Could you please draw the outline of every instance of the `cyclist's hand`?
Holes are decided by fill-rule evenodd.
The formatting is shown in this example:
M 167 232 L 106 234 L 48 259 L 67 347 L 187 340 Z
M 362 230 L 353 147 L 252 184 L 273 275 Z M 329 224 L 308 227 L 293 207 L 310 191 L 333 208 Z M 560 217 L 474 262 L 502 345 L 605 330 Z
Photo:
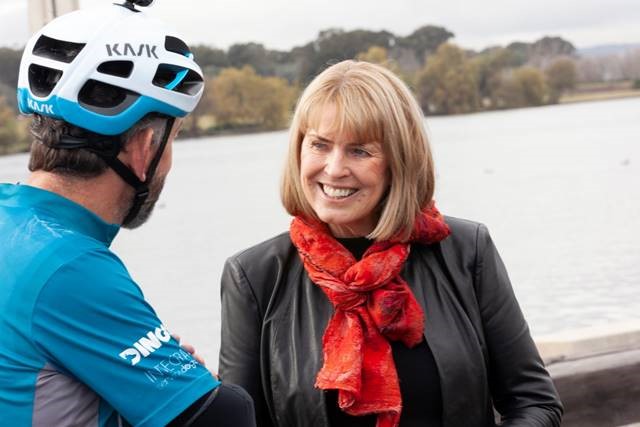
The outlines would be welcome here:
M 192 345 L 181 341 L 181 337 L 177 334 L 172 334 L 173 337 L 179 344 L 184 350 L 191 354 L 194 359 L 199 363 L 204 366 L 206 365 L 204 358 L 201 355 L 197 354 L 195 347 Z

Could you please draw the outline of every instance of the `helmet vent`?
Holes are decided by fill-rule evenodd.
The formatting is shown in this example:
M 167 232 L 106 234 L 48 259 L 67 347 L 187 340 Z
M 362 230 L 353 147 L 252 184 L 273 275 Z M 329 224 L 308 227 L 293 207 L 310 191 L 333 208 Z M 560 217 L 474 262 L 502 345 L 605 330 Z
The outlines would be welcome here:
M 181 93 L 193 96 L 198 94 L 201 90 L 204 85 L 202 77 L 197 73 L 190 69 L 187 74 L 183 79 L 178 86 L 176 86 L 173 90 Z
M 199 74 L 190 69 L 183 68 L 168 64 L 160 64 L 154 77 L 153 84 L 160 87 L 177 92 L 189 95 L 196 95 L 200 90 L 203 85 L 203 79 Z
M 166 36 L 165 41 L 165 50 L 179 54 L 185 56 L 191 52 L 187 44 L 181 40 L 175 37 L 170 36 Z
M 85 44 L 69 42 L 55 39 L 42 35 L 37 41 L 33 49 L 33 55 L 43 57 L 67 63 L 71 63 L 80 52 L 84 48 Z
M 102 82 L 94 80 L 88 80 L 78 94 L 78 100 L 81 105 L 87 109 L 105 115 L 116 115 L 124 111 L 130 106 L 139 98 L 139 94 L 125 89 Z
M 50 94 L 60 79 L 63 73 L 62 71 L 46 67 L 36 64 L 31 64 L 28 71 L 28 75 L 29 83 L 32 93 L 40 97 L 45 97 Z
M 164 88 L 171 84 L 177 77 L 182 70 L 182 68 L 167 64 L 160 64 L 157 69 L 156 73 L 153 79 L 153 84 L 156 86 L 162 87 Z
M 97 71 L 104 74 L 125 78 L 129 77 L 133 70 L 134 65 L 132 61 L 109 61 L 103 63 L 98 67 Z

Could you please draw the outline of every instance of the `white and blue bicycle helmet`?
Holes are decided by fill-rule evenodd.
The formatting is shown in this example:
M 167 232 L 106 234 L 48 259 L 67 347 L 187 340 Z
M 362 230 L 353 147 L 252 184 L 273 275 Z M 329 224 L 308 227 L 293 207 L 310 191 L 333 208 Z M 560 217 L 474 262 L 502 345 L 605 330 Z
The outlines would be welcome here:
M 25 49 L 20 67 L 18 90 L 19 109 L 25 114 L 38 114 L 58 119 L 101 135 L 120 135 L 149 113 L 157 113 L 172 117 L 182 117 L 194 110 L 203 93 L 203 75 L 188 47 L 168 26 L 135 8 L 133 3 L 145 6 L 152 2 L 147 0 L 129 0 L 122 5 L 114 4 L 102 8 L 75 11 L 53 20 L 30 39 Z
M 185 116 L 195 109 L 203 93 L 204 81 L 201 69 L 194 61 L 188 46 L 166 25 L 138 10 L 135 6 L 148 6 L 154 0 L 127 0 L 122 4 L 114 4 L 104 8 L 76 11 L 57 18 L 43 28 L 28 41 L 21 61 L 18 86 L 18 105 L 23 114 L 37 114 L 64 121 L 83 131 L 64 133 L 51 149 L 87 149 L 102 158 L 136 193 L 123 225 L 133 221 L 148 197 L 150 184 L 169 138 L 176 117 Z M 123 142 L 120 136 L 151 112 L 167 118 L 167 124 L 158 148 L 148 168 L 145 181 L 141 181 L 118 157 Z

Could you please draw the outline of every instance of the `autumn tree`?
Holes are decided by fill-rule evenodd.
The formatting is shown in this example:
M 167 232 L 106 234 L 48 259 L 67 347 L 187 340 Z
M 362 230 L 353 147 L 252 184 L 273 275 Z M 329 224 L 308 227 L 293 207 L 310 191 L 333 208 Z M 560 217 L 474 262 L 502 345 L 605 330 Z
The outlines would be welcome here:
M 198 104 L 192 112 L 183 119 L 183 123 L 181 129 L 181 135 L 187 137 L 197 137 L 207 133 L 208 129 L 213 126 L 215 121 L 213 113 L 213 102 L 211 89 L 214 78 L 205 74 L 205 88 Z
M 541 105 L 544 103 L 547 91 L 543 73 L 538 69 L 531 67 L 522 67 L 503 73 L 495 95 L 497 108 L 512 108 Z
M 0 154 L 4 154 L 26 150 L 28 147 L 28 137 L 27 124 L 25 121 L 19 120 L 16 111 L 8 105 L 5 98 L 0 96 Z
M 568 58 L 562 58 L 553 62 L 545 71 L 547 85 L 549 89 L 549 103 L 557 103 L 564 92 L 575 88 L 577 79 L 577 72 L 575 62 Z
M 411 76 L 403 72 L 395 61 L 389 58 L 387 49 L 379 46 L 372 46 L 365 52 L 359 53 L 356 57 L 357 60 L 364 61 L 376 64 L 381 65 L 388 69 L 397 75 L 409 85 L 413 85 L 413 81 L 411 80 Z
M 417 78 L 417 93 L 419 101 L 425 113 L 446 114 L 466 113 L 476 110 L 478 105 L 478 94 L 472 66 L 466 57 L 464 51 L 455 45 L 446 43 L 440 46 L 434 55 L 429 57 L 426 66 Z
M 381 65 L 387 64 L 389 60 L 387 52 L 387 49 L 379 46 L 372 46 L 365 52 L 360 53 L 356 56 L 356 60 L 369 62 Z
M 234 68 L 224 69 L 219 75 L 212 80 L 208 90 L 208 96 L 212 107 L 212 111 L 219 127 L 240 127 L 260 129 L 277 129 L 286 126 L 296 93 L 286 80 L 278 77 L 263 77 L 258 75 L 252 67 L 246 66 L 240 69 Z

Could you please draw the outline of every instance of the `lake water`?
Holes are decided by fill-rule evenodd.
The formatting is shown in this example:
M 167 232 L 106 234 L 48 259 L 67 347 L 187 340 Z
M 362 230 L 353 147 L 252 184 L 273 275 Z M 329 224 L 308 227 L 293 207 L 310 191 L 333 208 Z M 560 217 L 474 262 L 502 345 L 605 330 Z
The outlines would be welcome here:
M 437 202 L 441 212 L 486 223 L 508 268 L 517 295 L 535 336 L 571 329 L 640 320 L 640 98 L 535 108 L 428 119 L 427 123 L 435 154 L 438 176 Z M 279 204 L 278 183 L 287 143 L 286 131 L 183 141 L 174 146 L 174 167 L 156 212 L 148 224 L 134 232 L 122 231 L 112 247 L 123 259 L 166 325 L 195 345 L 215 368 L 219 343 L 219 278 L 224 260 L 233 253 L 288 229 L 289 219 Z M 13 182 L 26 178 L 26 155 L 0 158 L 0 182 Z

